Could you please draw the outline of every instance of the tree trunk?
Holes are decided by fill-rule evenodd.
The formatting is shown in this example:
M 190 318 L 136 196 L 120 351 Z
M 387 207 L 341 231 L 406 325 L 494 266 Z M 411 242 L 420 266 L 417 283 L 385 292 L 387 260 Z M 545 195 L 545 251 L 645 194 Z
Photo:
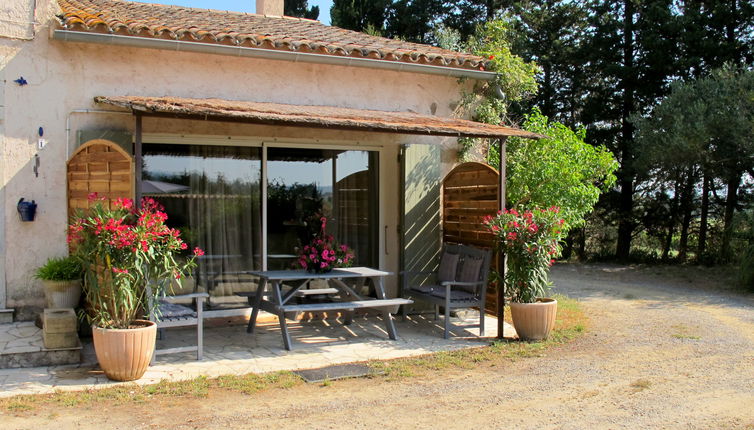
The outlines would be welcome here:
M 678 261 L 683 262 L 687 259 L 688 247 L 689 228 L 693 210 L 692 204 L 693 200 L 695 180 L 694 168 L 692 165 L 687 172 L 687 176 L 684 188 L 682 191 L 681 206 L 681 212 L 683 217 L 681 223 L 681 231 L 679 243 L 679 248 Z
M 731 250 L 730 248 L 732 236 L 732 224 L 733 218 L 738 201 L 737 193 L 741 180 L 741 174 L 736 174 L 728 180 L 727 187 L 727 191 L 724 215 L 724 229 L 721 255 L 724 262 L 729 262 L 731 258 Z
M 710 179 L 705 167 L 705 171 L 703 175 L 702 200 L 701 209 L 700 224 L 697 253 L 697 261 L 701 261 L 706 250 L 706 242 L 709 206 L 709 197 Z
M 635 81 L 633 68 L 634 50 L 634 25 L 633 21 L 634 9 L 633 0 L 624 0 L 624 30 L 623 67 L 627 72 L 622 81 L 623 97 L 621 117 L 621 125 L 622 133 L 620 145 L 621 161 L 620 183 L 621 187 L 619 203 L 619 222 L 616 255 L 619 259 L 628 259 L 630 252 L 632 235 L 634 228 L 632 217 L 634 187 L 633 157 L 631 145 L 633 138 L 633 126 L 629 120 L 629 116 L 633 113 L 634 101 Z
M 579 262 L 584 262 L 587 260 L 586 251 L 586 226 L 579 229 L 579 233 L 577 237 L 577 254 Z
M 674 191 L 675 196 L 674 197 L 670 208 L 669 215 L 667 232 L 663 248 L 661 260 L 665 262 L 669 261 L 669 255 L 672 244 L 672 240 L 677 222 L 680 198 L 682 191 L 683 182 L 680 174 L 679 174 L 675 184 Z
M 572 230 L 564 240 L 565 244 L 562 249 L 561 256 L 564 260 L 569 260 L 571 256 L 573 251 L 575 231 Z
M 554 110 L 552 97 L 553 99 L 552 78 L 552 66 L 548 60 L 542 64 L 543 74 L 542 96 L 543 96 L 542 104 L 543 114 L 549 118 L 553 118 L 553 112 Z

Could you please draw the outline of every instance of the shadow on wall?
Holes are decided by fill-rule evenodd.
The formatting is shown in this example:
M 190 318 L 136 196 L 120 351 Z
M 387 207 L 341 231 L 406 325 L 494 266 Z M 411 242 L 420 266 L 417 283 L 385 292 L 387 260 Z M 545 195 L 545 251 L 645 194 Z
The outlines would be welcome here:
M 441 148 L 434 145 L 412 145 L 407 148 L 405 160 L 406 166 L 405 189 L 404 250 L 404 271 L 432 271 L 436 269 L 441 245 L 441 221 L 440 217 L 441 181 Z

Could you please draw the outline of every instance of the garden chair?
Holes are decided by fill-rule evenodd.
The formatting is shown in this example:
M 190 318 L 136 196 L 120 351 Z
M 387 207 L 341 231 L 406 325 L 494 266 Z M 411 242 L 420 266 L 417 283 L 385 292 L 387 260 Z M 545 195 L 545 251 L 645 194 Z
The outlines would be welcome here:
M 436 320 L 439 316 L 439 306 L 444 307 L 444 339 L 449 338 L 450 320 L 450 313 L 452 309 L 479 307 L 480 313 L 480 336 L 484 336 L 484 315 L 486 290 L 491 261 L 491 251 L 463 245 L 453 245 L 445 244 L 443 248 L 437 272 L 403 272 L 403 296 L 411 299 L 427 302 L 434 306 Z M 435 282 L 429 285 L 412 285 L 413 280 L 419 275 L 434 276 Z M 407 310 L 405 305 L 402 313 L 405 318 Z
M 149 317 L 150 321 L 156 322 L 161 338 L 165 328 L 195 326 L 197 331 L 197 342 L 196 346 L 191 346 L 161 349 L 161 350 L 156 349 L 152 359 L 153 365 L 158 355 L 196 351 L 197 360 L 202 360 L 203 354 L 203 309 L 205 300 L 210 296 L 206 293 L 194 293 L 163 297 L 158 303 L 159 309 L 159 319 L 157 315 L 156 316 L 154 303 L 150 301 L 150 313 Z M 194 300 L 196 304 L 196 311 L 188 306 L 174 302 L 178 300 L 186 300 L 188 299 Z M 151 291 L 148 292 L 151 298 Z

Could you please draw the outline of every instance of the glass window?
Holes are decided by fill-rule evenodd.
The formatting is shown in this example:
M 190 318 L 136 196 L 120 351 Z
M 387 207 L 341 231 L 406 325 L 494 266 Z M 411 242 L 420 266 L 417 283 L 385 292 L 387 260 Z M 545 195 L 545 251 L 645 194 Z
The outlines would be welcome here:
M 328 218 L 327 231 L 337 237 L 339 242 L 347 245 L 355 251 L 357 265 L 376 266 L 376 222 L 377 182 L 376 153 L 364 151 L 276 148 L 268 148 L 267 157 L 268 269 L 286 269 L 291 268 L 301 247 L 309 243 L 313 235 L 319 231 L 321 216 Z
M 146 197 L 152 197 L 164 206 L 171 226 L 180 229 L 183 237 L 192 247 L 197 246 L 205 250 L 205 255 L 198 260 L 199 265 L 195 277 L 212 295 L 230 296 L 239 291 L 252 291 L 256 286 L 251 277 L 241 272 L 261 269 L 262 248 L 261 231 L 261 148 L 217 146 L 162 144 L 145 144 L 143 148 L 143 167 L 142 194 Z

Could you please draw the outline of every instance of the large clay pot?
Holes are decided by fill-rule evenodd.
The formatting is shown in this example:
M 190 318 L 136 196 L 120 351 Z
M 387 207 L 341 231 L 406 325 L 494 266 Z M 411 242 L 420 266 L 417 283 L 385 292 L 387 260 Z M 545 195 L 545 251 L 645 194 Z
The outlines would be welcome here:
M 510 303 L 511 314 L 514 327 L 520 339 L 531 340 L 539 340 L 546 339 L 554 326 L 557 312 L 557 300 L 549 298 L 540 298 L 534 303 Z
M 132 381 L 141 378 L 147 370 L 155 350 L 156 334 L 156 324 L 150 321 L 138 320 L 133 322 L 136 328 L 126 329 L 105 329 L 97 327 L 92 328 L 93 341 L 97 358 L 100 366 L 108 378 L 117 381 Z
M 81 280 L 65 281 L 59 281 L 43 280 L 45 290 L 46 308 L 74 308 L 78 306 L 81 294 Z

